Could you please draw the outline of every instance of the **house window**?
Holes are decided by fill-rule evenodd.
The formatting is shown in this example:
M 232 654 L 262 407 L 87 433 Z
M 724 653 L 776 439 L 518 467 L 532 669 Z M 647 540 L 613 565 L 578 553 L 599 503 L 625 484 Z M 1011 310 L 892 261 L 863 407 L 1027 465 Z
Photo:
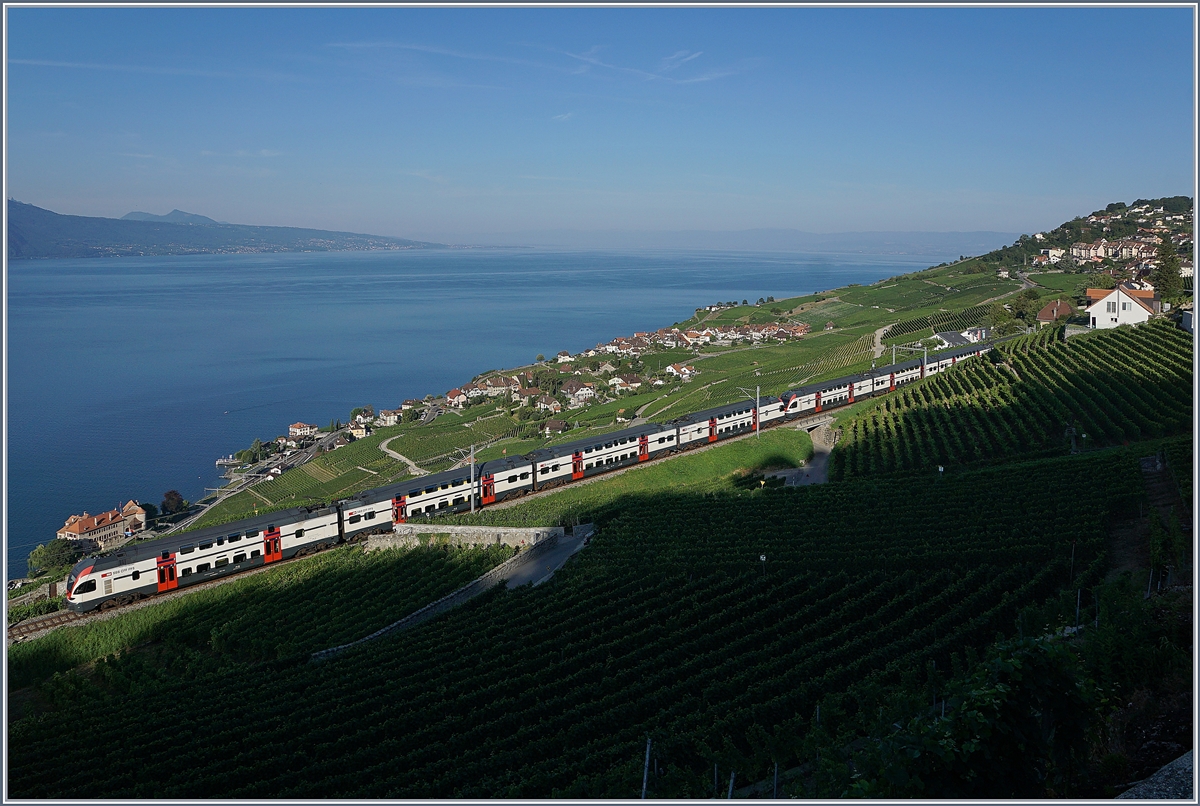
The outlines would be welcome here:
M 1115 313 L 1117 310 L 1115 301 L 1110 301 L 1106 303 L 1106 312 L 1111 313 Z
M 1122 311 L 1125 311 L 1130 310 L 1131 306 L 1132 305 L 1128 302 L 1122 302 L 1121 307 Z

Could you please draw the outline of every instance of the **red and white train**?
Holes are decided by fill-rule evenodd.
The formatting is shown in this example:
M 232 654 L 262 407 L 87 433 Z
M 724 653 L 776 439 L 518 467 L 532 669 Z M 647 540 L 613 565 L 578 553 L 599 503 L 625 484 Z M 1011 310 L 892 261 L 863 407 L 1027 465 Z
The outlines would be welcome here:
M 295 508 L 127 546 L 107 555 L 85 558 L 75 565 L 67 581 L 67 607 L 76 613 L 111 607 L 326 548 L 372 532 L 385 532 L 411 518 L 462 511 L 482 507 L 524 494 L 566 484 L 663 456 L 895 390 L 900 385 L 949 369 L 959 361 L 982 355 L 991 346 L 979 344 L 936 356 L 927 362 L 921 359 L 885 366 L 865 373 L 807 385 L 775 397 L 745 400 L 683 416 L 666 423 L 648 423 L 601 435 L 539 449 L 522 456 L 489 461 L 375 488 L 326 505 Z

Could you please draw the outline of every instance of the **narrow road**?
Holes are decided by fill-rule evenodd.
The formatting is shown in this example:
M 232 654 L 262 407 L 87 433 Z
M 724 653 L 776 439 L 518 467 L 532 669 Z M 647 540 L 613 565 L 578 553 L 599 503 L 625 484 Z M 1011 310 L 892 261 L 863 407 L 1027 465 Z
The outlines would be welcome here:
M 406 464 L 414 475 L 427 475 L 429 472 L 421 468 L 409 459 L 395 451 L 391 450 L 387 447 L 392 441 L 404 435 L 397 435 L 386 440 L 380 443 L 379 449 L 386 454 Z
M 880 328 L 874 332 L 873 358 L 878 358 L 883 355 L 885 350 L 882 339 L 886 332 L 895 324 L 893 323 Z

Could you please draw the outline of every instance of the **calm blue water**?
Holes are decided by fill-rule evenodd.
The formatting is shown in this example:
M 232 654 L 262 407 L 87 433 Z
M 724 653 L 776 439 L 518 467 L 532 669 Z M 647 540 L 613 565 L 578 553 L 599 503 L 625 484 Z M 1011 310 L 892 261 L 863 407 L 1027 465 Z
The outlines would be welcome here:
M 133 497 L 157 504 L 169 488 L 194 501 L 219 482 L 214 459 L 281 433 L 297 419 L 323 425 L 362 404 L 394 409 L 405 398 L 441 393 L 485 370 L 519 365 L 564 349 L 573 353 L 620 335 L 656 328 L 689 318 L 696 307 L 732 299 L 781 298 L 876 280 L 938 264 L 950 255 L 902 256 L 707 252 L 613 253 L 516 250 L 435 251 L 158 257 L 12 262 L 8 269 L 8 501 L 6 545 L 9 578 L 25 574 L 28 551 L 52 538 L 70 513 L 105 511 Z

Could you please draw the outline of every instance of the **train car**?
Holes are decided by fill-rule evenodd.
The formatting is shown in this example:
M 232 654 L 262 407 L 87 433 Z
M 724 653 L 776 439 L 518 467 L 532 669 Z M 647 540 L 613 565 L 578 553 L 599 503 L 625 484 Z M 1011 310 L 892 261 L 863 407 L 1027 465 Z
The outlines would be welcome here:
M 479 465 L 474 468 L 475 488 L 471 487 L 472 470 L 470 465 L 411 479 L 360 493 L 343 502 L 343 510 L 347 512 L 374 511 L 376 520 L 385 509 L 390 510 L 393 523 L 404 523 L 410 516 L 462 511 L 470 508 L 470 496 L 474 493 L 478 504 L 480 472 Z M 364 520 L 352 525 L 369 531 L 373 526 Z
M 533 473 L 532 462 L 524 457 L 516 456 L 484 462 L 477 471 L 478 487 L 481 505 L 489 505 L 533 491 Z
M 647 423 L 604 434 L 535 450 L 526 455 L 535 469 L 537 477 L 537 490 L 599 474 L 619 467 L 632 465 L 660 456 L 676 448 L 676 433 L 674 427 L 651 423 Z
M 154 594 L 182 588 L 333 545 L 341 539 L 339 511 L 335 505 L 286 510 L 143 543 L 127 545 L 110 555 L 84 558 L 75 565 L 67 580 L 66 604 L 70 611 L 83 612 L 125 604 Z
M 673 421 L 678 433 L 678 444 L 683 447 L 690 447 L 753 431 L 759 415 L 753 400 L 743 400 L 683 416 Z

